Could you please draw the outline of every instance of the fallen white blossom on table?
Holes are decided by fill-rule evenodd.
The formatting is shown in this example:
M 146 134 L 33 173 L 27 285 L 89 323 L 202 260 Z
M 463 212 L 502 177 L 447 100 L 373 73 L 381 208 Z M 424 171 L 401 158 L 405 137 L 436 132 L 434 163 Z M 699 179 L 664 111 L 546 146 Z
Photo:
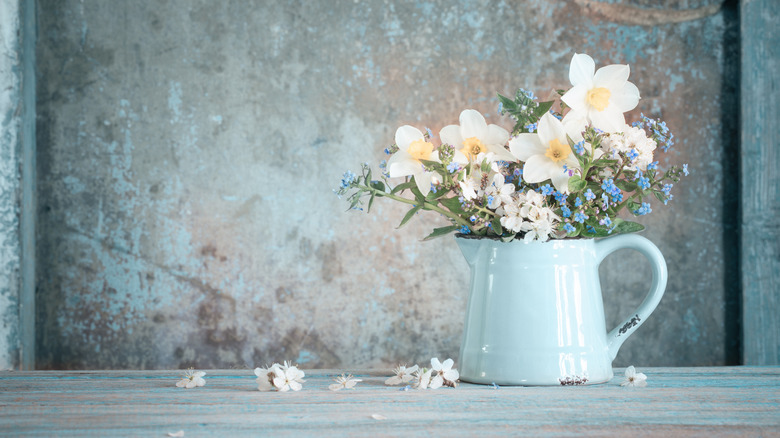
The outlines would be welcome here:
M 634 366 L 630 366 L 625 370 L 625 375 L 626 379 L 621 383 L 621 386 L 642 387 L 647 386 L 647 376 L 643 373 L 637 373 Z
M 362 379 L 357 379 L 351 374 L 346 376 L 343 374 L 335 378 L 336 383 L 329 385 L 329 389 L 333 391 L 337 391 L 343 389 L 351 389 L 355 387 L 357 383 L 362 381 Z
M 432 371 L 432 369 L 420 368 L 415 372 L 414 377 L 413 384 L 416 389 L 426 389 L 430 386 Z
M 436 371 L 437 374 L 431 379 L 430 386 L 431 389 L 436 389 L 442 386 L 456 387 L 459 376 L 459 372 L 453 368 L 454 362 L 452 359 L 446 359 L 443 363 L 438 360 L 438 358 L 432 358 L 431 363 L 432 369 Z
M 185 436 L 183 430 L 180 430 L 176 432 L 171 432 L 167 433 L 167 436 L 172 437 L 180 438 Z
M 183 387 L 189 389 L 196 387 L 201 387 L 205 385 L 205 381 L 202 377 L 207 374 L 202 371 L 196 371 L 192 368 L 185 370 L 184 377 L 176 383 L 176 387 Z
M 276 363 L 266 368 L 256 368 L 254 371 L 257 377 L 256 381 L 258 385 L 258 390 L 263 391 L 269 391 L 275 389 L 281 392 L 285 392 L 290 390 L 294 391 L 298 391 L 302 388 L 302 384 L 306 381 L 302 379 L 306 374 L 295 366 L 290 364 L 286 360 L 283 365 Z
M 372 414 L 371 417 L 376 420 L 380 421 L 383 420 L 387 420 L 387 417 L 384 416 L 379 414 Z
M 394 369 L 395 375 L 387 379 L 385 382 L 386 385 L 396 385 L 410 382 L 414 378 L 413 375 L 418 369 L 418 365 L 414 365 L 408 368 L 404 365 L 400 365 Z

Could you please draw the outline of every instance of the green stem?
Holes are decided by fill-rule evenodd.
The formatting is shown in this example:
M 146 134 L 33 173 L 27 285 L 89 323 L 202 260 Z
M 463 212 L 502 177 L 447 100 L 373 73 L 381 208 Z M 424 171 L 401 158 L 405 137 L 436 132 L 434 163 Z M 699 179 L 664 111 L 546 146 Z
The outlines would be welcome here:
M 415 199 L 410 199 L 402 197 L 379 190 L 372 187 L 358 184 L 352 186 L 366 192 L 367 191 L 379 197 L 387 197 L 393 200 L 412 205 L 417 205 L 420 203 Z M 455 215 L 447 210 L 443 209 L 436 204 L 431 203 L 425 200 L 423 203 L 422 209 L 438 212 L 456 223 L 470 228 L 470 223 L 459 216 Z

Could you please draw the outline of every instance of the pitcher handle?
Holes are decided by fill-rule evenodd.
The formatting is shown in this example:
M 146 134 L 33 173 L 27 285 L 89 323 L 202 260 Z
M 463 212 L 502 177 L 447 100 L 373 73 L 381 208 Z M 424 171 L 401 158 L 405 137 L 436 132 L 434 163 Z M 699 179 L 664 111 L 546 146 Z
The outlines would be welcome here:
M 655 309 L 663 296 L 667 281 L 667 268 L 662 252 L 649 240 L 636 234 L 626 234 L 595 241 L 597 261 L 600 264 L 606 256 L 619 249 L 635 249 L 645 256 L 650 262 L 652 266 L 652 283 L 649 291 L 643 301 L 635 312 L 607 335 L 607 343 L 610 360 L 614 360 L 620 347 L 625 341 L 646 319 Z

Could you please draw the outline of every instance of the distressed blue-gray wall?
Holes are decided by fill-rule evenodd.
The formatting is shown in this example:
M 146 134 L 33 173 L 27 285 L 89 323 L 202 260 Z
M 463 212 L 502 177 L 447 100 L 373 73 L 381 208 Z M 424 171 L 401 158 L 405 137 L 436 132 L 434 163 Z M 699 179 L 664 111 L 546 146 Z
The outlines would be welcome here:
M 19 364 L 20 338 L 19 298 L 20 286 L 20 252 L 18 206 L 20 178 L 18 166 L 18 157 L 21 127 L 20 103 L 21 99 L 21 56 L 19 4 L 12 0 L 11 2 L 0 2 L 0 369 L 16 368 Z
M 590 53 L 599 65 L 628 62 L 643 97 L 633 119 L 641 112 L 666 119 L 679 141 L 675 150 L 661 157 L 661 164 L 690 162 L 691 176 L 676 186 L 670 206 L 654 205 L 644 235 L 656 243 L 668 259 L 670 278 L 667 294 L 653 317 L 622 348 L 615 365 L 714 365 L 734 362 L 739 354 L 733 315 L 728 315 L 738 277 L 730 277 L 729 224 L 737 220 L 728 209 L 729 158 L 738 112 L 733 70 L 736 15 L 719 1 L 659 2 L 526 1 L 402 1 L 267 2 L 40 0 L 38 56 L 38 188 L 37 363 L 40 368 L 140 368 L 253 366 L 288 359 L 307 367 L 364 367 L 425 360 L 433 356 L 457 358 L 467 292 L 468 268 L 451 238 L 422 243 L 418 240 L 443 221 L 436 216 L 420 215 L 402 230 L 394 230 L 406 208 L 379 200 L 370 215 L 345 212 L 347 204 L 332 193 L 345 170 L 380 161 L 398 125 L 407 123 L 434 130 L 455 122 L 462 108 L 476 108 L 507 129 L 512 123 L 496 114 L 495 92 L 507 94 L 522 86 L 542 96 L 568 85 L 568 64 L 574 52 Z M 615 325 L 636 307 L 648 285 L 649 272 L 640 256 L 631 253 L 607 259 L 602 269 L 608 325 Z

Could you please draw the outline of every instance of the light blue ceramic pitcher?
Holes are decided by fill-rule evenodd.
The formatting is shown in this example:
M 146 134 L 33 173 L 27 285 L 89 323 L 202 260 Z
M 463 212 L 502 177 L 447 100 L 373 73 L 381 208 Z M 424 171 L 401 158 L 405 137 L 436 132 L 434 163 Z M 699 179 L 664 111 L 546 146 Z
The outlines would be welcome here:
M 622 344 L 646 319 L 659 303 L 667 283 L 667 271 L 664 259 L 657 247 L 648 240 L 638 235 L 620 235 L 603 239 L 552 240 L 547 242 L 500 241 L 489 239 L 473 239 L 458 236 L 456 240 L 471 268 L 471 284 L 459 361 L 460 379 L 475 383 L 513 385 L 564 385 L 604 383 L 613 377 L 612 362 Z M 652 283 L 650 290 L 638 309 L 607 334 L 598 271 L 599 263 L 608 255 L 619 249 L 634 249 L 647 257 L 652 266 Z

